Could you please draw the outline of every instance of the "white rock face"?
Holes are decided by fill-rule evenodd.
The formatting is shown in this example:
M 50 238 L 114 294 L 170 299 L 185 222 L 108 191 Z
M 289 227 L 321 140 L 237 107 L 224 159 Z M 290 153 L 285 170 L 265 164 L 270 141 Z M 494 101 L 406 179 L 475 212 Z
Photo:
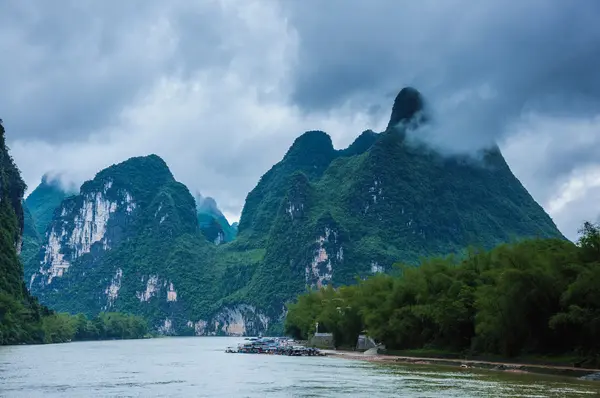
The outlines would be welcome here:
M 152 275 L 148 278 L 145 291 L 141 292 L 136 292 L 136 297 L 142 302 L 148 302 L 150 298 L 154 296 L 158 292 L 159 288 L 159 280 L 157 275 Z
M 229 308 L 225 308 L 213 318 L 213 326 L 215 331 L 219 331 L 231 336 L 241 336 L 245 335 L 249 332 L 259 329 L 266 330 L 270 322 L 270 318 L 256 310 L 257 309 L 253 306 L 245 304 L 240 304 Z M 254 323 L 254 320 L 258 320 L 258 325 Z
M 118 297 L 118 293 L 120 289 L 121 285 L 121 281 L 123 274 L 122 269 L 118 268 L 115 275 L 112 279 L 110 284 L 105 291 L 105 293 L 107 296 L 107 305 L 105 306 L 105 310 L 111 308 L 114 302 Z
M 369 192 L 371 195 L 371 199 L 372 197 L 373 204 L 376 204 L 378 200 L 379 197 L 380 199 L 383 192 L 380 181 L 376 179 L 373 184 L 374 185 L 369 188 Z
M 205 320 L 200 320 L 196 322 L 189 321 L 187 322 L 187 326 L 191 328 L 193 327 L 195 332 L 195 335 L 200 336 L 206 335 L 206 328 L 208 324 Z
M 371 273 L 375 274 L 376 273 L 380 273 L 384 272 L 384 267 L 379 265 L 378 262 L 374 261 L 372 261 L 371 264 Z
M 287 205 L 286 211 L 290 216 L 293 220 L 297 214 L 304 209 L 304 204 L 300 204 L 298 207 L 294 204 L 290 202 L 288 202 L 288 207 Z
M 333 231 L 328 228 L 325 228 L 324 234 L 318 237 L 316 241 L 318 245 L 310 265 L 305 268 L 305 283 L 310 285 L 312 280 L 316 280 L 316 286 L 319 288 L 323 286 L 325 282 L 331 281 L 333 272 L 333 267 L 331 261 L 331 259 L 324 246 L 325 242 L 329 242 L 331 236 L 337 244 L 337 232 Z M 335 258 L 342 260 L 343 258 L 343 249 L 341 246 L 335 254 Z M 324 263 L 325 265 L 325 271 L 322 270 Z
M 170 283 L 169 289 L 167 292 L 167 301 L 170 302 L 176 302 L 177 300 L 177 293 L 174 289 L 174 287 L 173 283 Z
M 76 213 L 72 221 L 73 227 L 71 231 L 68 224 L 71 220 L 66 219 L 61 223 L 56 222 L 47 235 L 47 241 L 44 247 L 44 259 L 41 263 L 40 273 L 48 277 L 46 283 L 50 284 L 53 278 L 63 276 L 70 266 L 72 261 L 85 254 L 90 252 L 93 245 L 100 242 L 105 250 L 110 249 L 108 241 L 105 236 L 109 219 L 118 209 L 122 208 L 129 214 L 134 210 L 136 206 L 131 195 L 127 191 L 122 191 L 117 194 L 120 200 L 112 201 L 105 197 L 113 184 L 112 180 L 107 180 L 101 191 L 85 193 L 83 204 L 77 209 L 73 209 Z M 69 216 L 70 210 L 64 205 L 61 210 L 61 219 Z M 65 258 L 65 251 L 70 253 L 69 259 Z
M 171 319 L 167 318 L 165 318 L 162 325 L 158 328 L 158 332 L 161 334 L 167 335 L 169 334 L 173 334 L 173 328 Z
M 157 295 L 161 290 L 166 292 L 166 302 L 176 302 L 178 298 L 178 295 L 173 283 L 168 281 L 164 279 L 160 279 L 158 275 L 150 275 L 147 280 L 145 290 L 136 292 L 136 297 L 142 302 L 147 302 L 153 297 Z M 142 283 L 145 279 L 145 277 L 142 277 Z
M 21 236 L 20 235 L 16 244 L 16 250 L 18 257 L 21 254 L 23 241 Z
M 48 236 L 48 240 L 45 247 L 45 253 L 43 262 L 39 272 L 43 275 L 47 275 L 47 282 L 49 285 L 54 277 L 61 277 L 65 270 L 69 269 L 70 263 L 65 258 L 64 254 L 61 251 L 63 238 L 66 236 L 66 230 L 63 229 L 58 235 L 54 229 L 52 229 Z M 31 284 L 33 282 L 36 276 L 32 277 Z M 49 268 L 45 269 L 44 270 L 44 265 Z
M 343 252 L 343 247 L 340 247 L 337 252 L 336 254 L 336 258 L 339 260 L 343 260 L 344 257 L 342 256 L 344 255 Z

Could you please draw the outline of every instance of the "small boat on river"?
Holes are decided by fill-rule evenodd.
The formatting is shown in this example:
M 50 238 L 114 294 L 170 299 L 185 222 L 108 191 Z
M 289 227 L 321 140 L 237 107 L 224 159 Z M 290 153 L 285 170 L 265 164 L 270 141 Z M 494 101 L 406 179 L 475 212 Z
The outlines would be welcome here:
M 287 338 L 274 338 L 251 338 L 235 347 L 229 347 L 226 349 L 226 353 L 242 353 L 263 354 L 276 355 L 299 356 L 322 356 L 326 355 L 316 348 L 302 346 L 295 344 L 295 341 Z

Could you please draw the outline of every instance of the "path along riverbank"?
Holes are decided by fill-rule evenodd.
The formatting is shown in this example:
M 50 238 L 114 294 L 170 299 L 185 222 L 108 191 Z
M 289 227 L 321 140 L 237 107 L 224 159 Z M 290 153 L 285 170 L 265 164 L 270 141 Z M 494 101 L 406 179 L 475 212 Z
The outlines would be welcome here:
M 449 359 L 428 357 L 430 358 L 419 357 L 399 356 L 379 354 L 374 353 L 370 350 L 364 353 L 349 351 L 327 350 L 322 350 L 326 355 L 353 360 L 358 360 L 379 363 L 401 364 L 400 363 L 423 365 L 437 365 L 464 368 L 478 369 L 520 373 L 532 373 L 580 378 L 585 380 L 596 381 L 600 381 L 600 369 L 593 369 L 546 365 L 528 364 L 471 360 Z

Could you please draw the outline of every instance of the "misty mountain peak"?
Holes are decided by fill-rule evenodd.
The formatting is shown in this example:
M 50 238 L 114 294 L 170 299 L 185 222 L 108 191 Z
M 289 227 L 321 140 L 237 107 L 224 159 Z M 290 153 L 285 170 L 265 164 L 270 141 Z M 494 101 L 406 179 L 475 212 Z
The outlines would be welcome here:
M 197 207 L 198 211 L 217 214 L 222 214 L 218 207 L 217 203 L 214 198 L 210 197 L 205 197 L 198 193 L 196 199 Z
M 396 97 L 394 103 L 388 127 L 388 129 L 393 127 L 399 123 L 411 120 L 418 112 L 423 110 L 424 106 L 424 101 L 420 92 L 414 88 L 410 87 L 404 87 Z

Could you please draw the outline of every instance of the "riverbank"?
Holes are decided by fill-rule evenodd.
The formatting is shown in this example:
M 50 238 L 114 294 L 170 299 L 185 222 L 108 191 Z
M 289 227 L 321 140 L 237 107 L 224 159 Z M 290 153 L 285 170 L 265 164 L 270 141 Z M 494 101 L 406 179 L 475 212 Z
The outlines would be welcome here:
M 323 350 L 327 355 L 346 359 L 366 361 L 376 363 L 398 364 L 402 363 L 420 365 L 434 365 L 454 367 L 465 369 L 475 369 L 490 370 L 517 373 L 530 373 L 580 378 L 587 378 L 585 380 L 600 381 L 600 369 L 581 368 L 562 366 L 503 362 L 472 360 L 451 359 L 430 357 L 417 357 L 377 354 L 367 352 L 363 353 L 352 351 Z

